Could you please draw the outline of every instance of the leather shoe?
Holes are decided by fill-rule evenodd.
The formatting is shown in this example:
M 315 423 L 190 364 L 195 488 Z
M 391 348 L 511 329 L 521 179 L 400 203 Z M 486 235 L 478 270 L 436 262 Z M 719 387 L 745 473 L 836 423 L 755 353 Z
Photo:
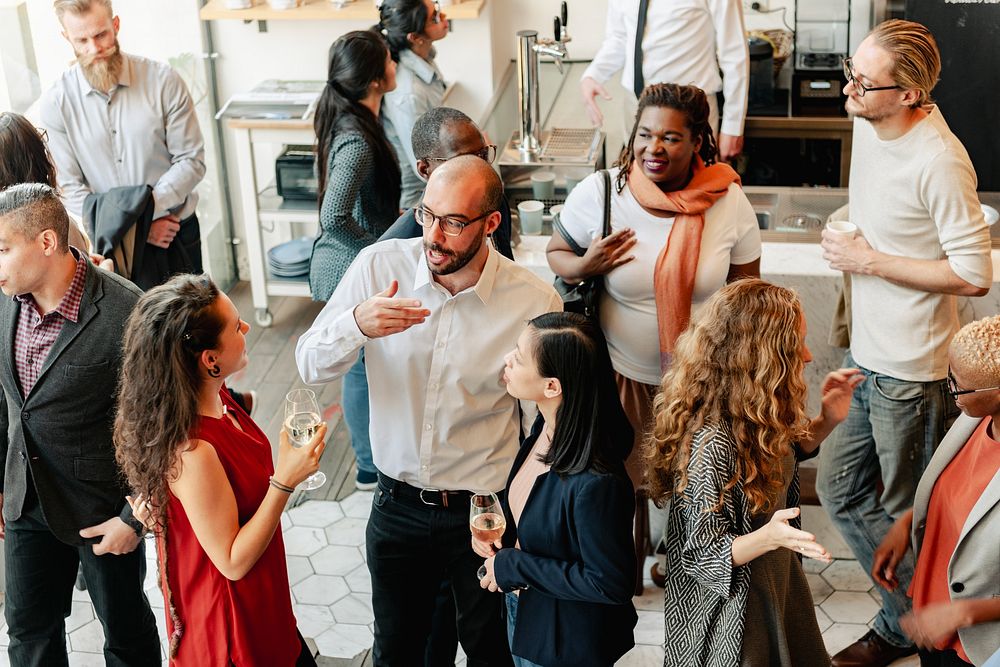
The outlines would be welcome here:
M 651 566 L 650 571 L 650 576 L 654 585 L 660 588 L 665 588 L 666 574 L 661 570 L 658 562 L 654 562 Z
M 898 647 L 890 643 L 881 637 L 873 630 L 870 631 L 860 639 L 836 654 L 832 659 L 832 667 L 885 667 L 900 658 L 915 654 L 917 650 L 915 646 L 905 647 Z

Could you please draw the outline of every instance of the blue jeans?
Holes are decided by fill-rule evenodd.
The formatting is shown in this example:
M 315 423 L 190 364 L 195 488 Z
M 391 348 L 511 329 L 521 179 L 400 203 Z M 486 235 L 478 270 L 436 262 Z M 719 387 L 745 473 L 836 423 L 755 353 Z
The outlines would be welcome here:
M 513 651 L 513 638 L 517 615 L 517 610 L 519 599 L 513 592 L 504 594 L 506 606 L 507 618 L 507 631 L 508 641 Z M 541 666 L 512 654 L 513 663 L 515 667 L 543 667 Z
M 848 352 L 843 367 L 859 367 L 866 377 L 854 391 L 848 417 L 831 435 L 820 449 L 817 492 L 824 507 L 865 571 L 870 573 L 875 551 L 896 519 L 912 506 L 916 487 L 935 449 L 959 412 L 954 401 L 948 394 L 945 381 L 915 382 L 902 380 L 861 368 Z M 906 594 L 913 572 L 914 563 L 912 549 L 895 570 L 900 584 L 893 593 L 876 586 L 882 598 L 882 607 L 874 622 L 874 630 L 885 640 L 902 648 L 913 644 L 899 626 L 899 620 L 912 606 Z M 876 488 L 881 478 L 884 488 L 880 495 Z
M 342 387 L 342 407 L 345 421 L 351 436 L 351 444 L 355 454 L 358 470 L 374 474 L 377 472 L 372 457 L 369 427 L 369 393 L 363 348 L 358 360 L 344 376 Z

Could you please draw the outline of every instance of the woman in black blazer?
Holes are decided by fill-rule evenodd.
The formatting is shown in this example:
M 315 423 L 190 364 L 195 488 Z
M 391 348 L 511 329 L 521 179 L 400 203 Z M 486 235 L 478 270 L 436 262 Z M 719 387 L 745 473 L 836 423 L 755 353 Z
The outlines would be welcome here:
M 473 539 L 473 548 L 486 559 L 482 587 L 506 592 L 509 640 L 516 667 L 546 666 L 608 666 L 634 646 L 633 629 L 638 619 L 631 598 L 636 576 L 632 534 L 633 488 L 623 465 L 632 445 L 633 433 L 619 400 L 603 335 L 598 325 L 574 313 L 549 313 L 533 319 L 506 360 L 504 380 L 512 397 L 536 402 L 540 413 L 530 436 L 523 442 L 509 477 L 504 504 L 507 529 L 501 541 L 491 544 Z

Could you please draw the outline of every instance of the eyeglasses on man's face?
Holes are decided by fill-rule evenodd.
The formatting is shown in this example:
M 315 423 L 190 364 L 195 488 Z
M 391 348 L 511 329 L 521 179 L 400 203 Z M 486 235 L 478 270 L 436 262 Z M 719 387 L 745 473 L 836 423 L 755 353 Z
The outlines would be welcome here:
M 428 228 L 432 227 L 435 222 L 437 222 L 441 230 L 446 236 L 457 237 L 463 232 L 465 228 L 489 216 L 493 211 L 487 211 L 477 217 L 470 220 L 461 220 L 453 216 L 439 216 L 435 214 L 422 205 L 415 207 L 414 214 L 415 220 L 421 227 Z
M 867 86 L 859 81 L 854 74 L 852 58 L 843 58 L 843 69 L 845 77 L 848 83 L 853 83 L 857 92 L 857 97 L 864 97 L 866 93 L 878 91 L 902 89 L 900 85 L 886 86 Z
M 976 389 L 960 389 L 954 376 L 950 368 L 949 367 L 946 381 L 949 394 L 953 397 L 975 393 L 982 392 L 1000 390 L 1000 386 Z
M 495 159 L 497 152 L 497 145 L 489 144 L 478 150 L 467 153 L 463 153 L 450 157 L 432 157 L 424 158 L 428 161 L 444 162 L 461 155 L 474 155 L 482 159 L 489 164 L 492 164 Z

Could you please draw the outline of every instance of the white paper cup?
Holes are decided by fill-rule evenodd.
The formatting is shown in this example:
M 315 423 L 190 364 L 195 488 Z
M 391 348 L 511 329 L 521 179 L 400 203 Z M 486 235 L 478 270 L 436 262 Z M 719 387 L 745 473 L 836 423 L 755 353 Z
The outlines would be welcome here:
M 854 238 L 857 234 L 858 229 L 855 224 L 845 221 L 831 221 L 826 224 L 826 229 L 832 233 L 849 238 Z
M 518 204 L 518 211 L 521 233 L 525 235 L 537 235 L 541 234 L 542 228 L 544 205 L 541 201 L 527 200 Z
M 558 217 L 565 206 L 561 204 L 557 204 L 550 207 L 549 211 L 552 218 L 554 219 Z
M 554 197 L 555 185 L 555 174 L 550 171 L 534 171 L 530 177 L 534 197 L 539 200 L 550 199 Z
M 225 0 L 224 6 L 225 4 L 226 9 L 237 10 L 248 9 L 253 6 L 253 0 Z
M 567 197 L 569 194 L 577 185 L 582 179 L 572 176 L 566 176 L 565 181 L 565 185 L 566 193 Z
M 981 204 L 981 208 L 983 212 L 987 226 L 993 226 L 1000 218 L 1000 212 L 995 208 L 989 205 Z

